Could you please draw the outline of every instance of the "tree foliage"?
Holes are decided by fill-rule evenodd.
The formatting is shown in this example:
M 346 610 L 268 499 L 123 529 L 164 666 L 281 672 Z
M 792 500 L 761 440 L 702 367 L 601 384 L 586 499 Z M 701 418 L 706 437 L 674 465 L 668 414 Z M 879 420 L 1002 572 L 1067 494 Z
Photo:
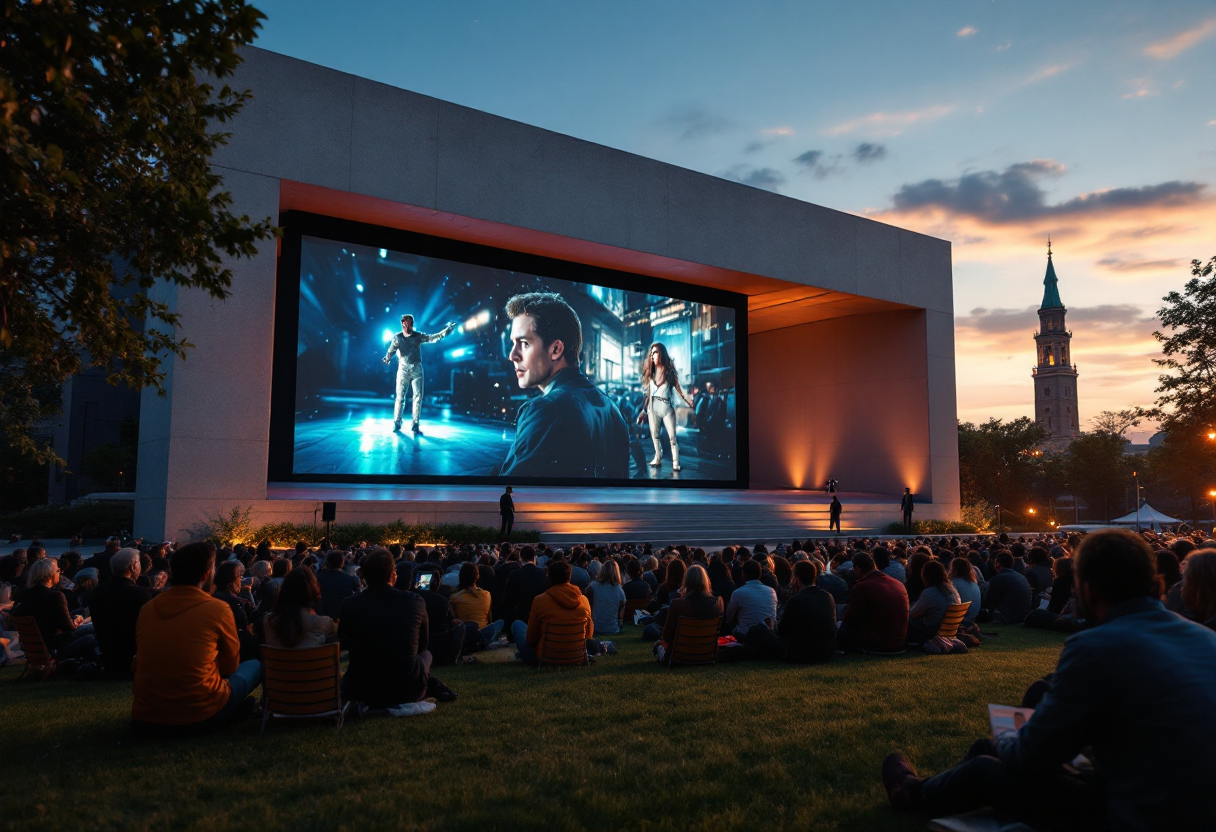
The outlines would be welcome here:
M 959 423 L 960 484 L 963 504 L 974 504 L 982 501 L 1018 512 L 1031 499 L 1041 467 L 1041 456 L 1036 449 L 1050 436 L 1049 431 L 1025 416 L 1008 422 L 995 418 L 977 426 L 971 423 Z
M 1131 479 L 1133 461 L 1125 452 L 1126 442 L 1121 435 L 1102 432 L 1093 432 L 1079 436 L 1069 445 L 1067 469 L 1070 484 L 1074 493 L 1079 494 L 1089 505 L 1091 515 L 1097 513 L 1107 522 L 1112 518 L 1112 507 L 1122 507 L 1125 494 Z
M 1114 411 L 1103 411 L 1089 420 L 1095 432 L 1106 433 L 1111 435 L 1120 436 L 1124 435 L 1130 428 L 1138 426 L 1144 419 L 1150 416 L 1150 412 L 1138 406 L 1129 409 Z
M 202 290 L 219 300 L 228 296 L 233 276 L 224 259 L 253 256 L 257 243 L 277 233 L 268 220 L 256 221 L 231 213 L 231 199 L 209 159 L 228 136 L 216 128 L 232 119 L 250 95 L 224 84 L 241 60 L 237 48 L 252 41 L 263 15 L 243 0 L 40 0 L 0 0 L 4 20 L 0 35 L 0 327 L 0 440 L 17 452 L 43 460 L 54 458 L 47 444 L 36 440 L 30 423 L 59 405 L 44 395 L 85 364 L 106 369 L 109 383 L 159 387 L 165 375 L 161 361 L 173 355 L 185 358 L 190 343 L 178 331 L 178 315 L 149 293 L 157 279 Z
M 1181 292 L 1173 291 L 1163 298 L 1165 305 L 1157 313 L 1163 329 L 1154 332 L 1154 337 L 1160 342 L 1164 358 L 1153 360 L 1168 371 L 1159 377 L 1158 404 L 1163 428 L 1171 433 L 1179 429 L 1191 430 L 1216 426 L 1216 256 L 1206 262 L 1192 260 L 1191 278 Z

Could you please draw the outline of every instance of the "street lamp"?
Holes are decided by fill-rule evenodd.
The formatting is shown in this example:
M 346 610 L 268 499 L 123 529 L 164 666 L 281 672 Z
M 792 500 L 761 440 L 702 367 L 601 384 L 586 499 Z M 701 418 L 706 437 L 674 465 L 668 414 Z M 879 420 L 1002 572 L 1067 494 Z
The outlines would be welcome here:
M 1133 475 L 1135 483 L 1136 522 L 1136 529 L 1137 533 L 1141 532 L 1139 515 L 1140 513 L 1140 493 L 1141 489 L 1139 485 L 1138 476 L 1138 471 L 1133 471 Z
M 1213 512 L 1213 534 L 1216 534 L 1216 489 L 1208 490 Z

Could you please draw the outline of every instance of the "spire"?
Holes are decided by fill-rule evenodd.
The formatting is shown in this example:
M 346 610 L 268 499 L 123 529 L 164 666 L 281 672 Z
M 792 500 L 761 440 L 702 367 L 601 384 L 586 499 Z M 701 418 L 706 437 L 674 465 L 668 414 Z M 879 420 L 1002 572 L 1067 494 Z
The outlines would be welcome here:
M 1064 308 L 1058 290 L 1058 282 L 1052 260 L 1051 242 L 1048 238 L 1048 260 L 1044 282 L 1045 290 L 1040 311 L 1048 309 Z

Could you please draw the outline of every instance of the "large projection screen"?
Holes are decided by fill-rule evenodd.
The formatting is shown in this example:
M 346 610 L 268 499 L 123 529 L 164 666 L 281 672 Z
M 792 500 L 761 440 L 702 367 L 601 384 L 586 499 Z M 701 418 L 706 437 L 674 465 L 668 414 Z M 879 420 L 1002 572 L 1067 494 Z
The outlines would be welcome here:
M 439 483 L 443 482 L 746 487 L 746 299 L 743 295 L 434 237 L 304 214 L 284 214 L 285 236 L 279 263 L 270 476 L 271 481 Z

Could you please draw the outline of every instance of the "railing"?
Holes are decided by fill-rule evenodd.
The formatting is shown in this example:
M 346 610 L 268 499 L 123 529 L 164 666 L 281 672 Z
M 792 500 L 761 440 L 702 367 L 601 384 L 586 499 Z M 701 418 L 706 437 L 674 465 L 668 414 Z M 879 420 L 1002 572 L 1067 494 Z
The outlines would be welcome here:
M 1078 372 L 1078 365 L 1074 364 L 1070 365 L 1064 365 L 1035 366 L 1032 367 L 1032 376 L 1037 376 L 1040 370 L 1051 372 L 1054 371 L 1070 371 L 1074 373 Z

